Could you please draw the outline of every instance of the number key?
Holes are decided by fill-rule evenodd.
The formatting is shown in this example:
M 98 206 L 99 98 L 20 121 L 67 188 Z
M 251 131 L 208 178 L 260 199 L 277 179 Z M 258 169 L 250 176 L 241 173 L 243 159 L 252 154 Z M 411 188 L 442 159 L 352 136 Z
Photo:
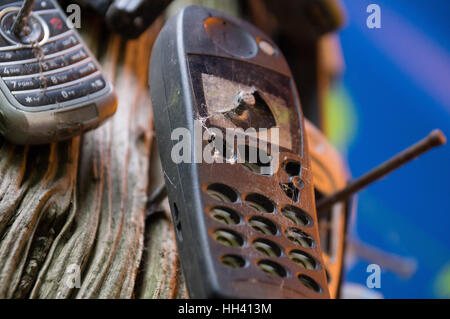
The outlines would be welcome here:
M 16 90 L 27 90 L 36 89 L 40 87 L 41 85 L 41 81 L 37 78 L 29 78 L 25 79 L 5 80 L 5 82 L 9 89 L 13 91 Z

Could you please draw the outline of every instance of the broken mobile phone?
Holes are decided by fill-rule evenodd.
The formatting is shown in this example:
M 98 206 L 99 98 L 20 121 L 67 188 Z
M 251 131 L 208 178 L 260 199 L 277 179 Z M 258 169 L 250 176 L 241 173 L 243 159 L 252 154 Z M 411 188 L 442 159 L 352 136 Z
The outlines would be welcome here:
M 241 20 L 210 9 L 197 6 L 184 7 L 165 24 L 153 48 L 150 70 L 150 86 L 156 131 L 176 234 L 181 263 L 191 298 L 329 298 L 325 269 L 322 258 L 315 207 L 310 155 L 300 103 L 291 72 L 281 52 L 267 36 L 253 26 Z
M 39 144 L 52 142 L 72 137 L 98 126 L 115 112 L 117 105 L 117 99 L 112 86 L 102 73 L 100 65 L 84 43 L 76 30 L 68 25 L 65 15 L 55 0 L 36 0 L 26 24 L 30 31 L 28 35 L 18 36 L 12 31 L 12 27 L 23 1 L 0 1 L 0 134 L 10 141 L 17 144 Z

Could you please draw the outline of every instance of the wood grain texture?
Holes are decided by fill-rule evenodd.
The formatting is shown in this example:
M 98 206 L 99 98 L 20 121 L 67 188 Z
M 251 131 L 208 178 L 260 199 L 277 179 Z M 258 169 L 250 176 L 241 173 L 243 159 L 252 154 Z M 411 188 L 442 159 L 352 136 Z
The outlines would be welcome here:
M 35 146 L 14 146 L 0 139 L 0 298 L 130 298 L 134 296 L 135 283 L 144 250 L 145 206 L 149 181 L 150 150 L 153 134 L 151 104 L 147 82 L 149 59 L 152 45 L 163 22 L 159 21 L 137 40 L 126 42 L 116 36 L 109 37 L 95 22 L 91 25 L 97 32 L 90 32 L 86 39 L 89 47 L 98 56 L 107 77 L 114 83 L 119 99 L 118 110 L 114 117 L 99 128 L 74 139 L 49 145 Z M 147 225 L 151 260 L 147 259 L 141 271 L 147 274 L 162 263 L 168 264 L 174 273 L 146 277 L 142 297 L 178 297 L 180 289 L 172 282 L 180 278 L 172 227 L 169 217 Z M 71 288 L 71 270 L 80 268 L 80 286 Z M 158 240 L 162 233 L 167 239 L 163 241 Z M 149 287 L 159 287 L 151 294 Z
M 126 42 L 118 36 L 108 34 L 99 21 L 87 16 L 89 28 L 82 28 L 87 45 L 98 58 L 106 75 L 115 86 L 119 101 L 117 113 L 101 127 L 71 140 L 42 146 L 14 146 L 0 138 L 0 298 L 188 298 L 187 292 L 178 257 L 173 226 L 168 205 L 162 205 L 162 211 L 145 219 L 145 205 L 149 191 L 164 180 L 153 143 L 154 137 L 153 122 L 148 84 L 148 70 L 152 45 L 164 22 L 161 17 L 139 39 Z M 167 17 L 182 5 L 200 4 L 238 15 L 237 1 L 197 0 L 176 1 L 169 11 Z M 80 271 L 79 287 L 72 287 L 74 271 L 78 266 Z
M 188 295 L 181 269 L 176 247 L 175 236 L 171 219 L 169 215 L 170 210 L 167 199 L 163 206 L 163 211 L 151 216 L 148 220 L 146 232 L 146 247 L 141 265 L 142 271 L 137 281 L 136 290 L 136 298 L 156 298 L 173 299 L 188 298 Z

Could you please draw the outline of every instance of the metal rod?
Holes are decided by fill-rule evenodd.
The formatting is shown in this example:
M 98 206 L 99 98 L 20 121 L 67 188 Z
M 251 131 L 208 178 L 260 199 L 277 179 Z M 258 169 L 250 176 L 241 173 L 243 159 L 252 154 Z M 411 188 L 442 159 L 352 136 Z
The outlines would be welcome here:
M 346 199 L 363 188 L 386 175 L 399 167 L 431 149 L 435 147 L 440 146 L 446 143 L 446 138 L 442 131 L 435 129 L 428 136 L 395 156 L 357 179 L 352 181 L 343 189 L 335 193 L 320 200 L 316 205 L 317 213 L 319 214 L 328 212 L 332 205 L 338 202 Z
M 35 0 L 25 0 L 22 6 L 17 15 L 13 24 L 12 29 L 13 34 L 14 34 L 19 37 L 21 35 L 22 31 L 27 24 L 28 20 L 35 2 Z

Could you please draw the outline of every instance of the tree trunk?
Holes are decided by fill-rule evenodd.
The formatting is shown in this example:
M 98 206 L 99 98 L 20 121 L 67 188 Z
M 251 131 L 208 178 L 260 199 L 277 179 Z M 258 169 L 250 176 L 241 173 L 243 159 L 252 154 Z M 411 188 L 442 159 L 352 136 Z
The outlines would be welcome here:
M 149 182 L 149 156 L 153 135 L 151 106 L 147 78 L 151 47 L 162 24 L 160 20 L 138 40 L 125 42 L 113 35 L 105 41 L 105 32 L 92 32 L 86 36 L 88 45 L 99 58 L 106 75 L 115 85 L 119 99 L 118 111 L 113 118 L 96 130 L 68 141 L 40 146 L 14 146 L 2 140 L 0 145 L 0 298 L 69 298 L 131 298 L 134 294 L 135 283 L 144 247 L 145 207 Z M 147 269 L 160 269 L 162 264 L 167 264 L 167 268 L 174 267 L 174 275 L 179 273 L 172 231 L 168 217 L 160 217 L 148 227 L 152 259 L 147 259 Z M 171 296 L 170 290 L 178 290 L 171 282 L 177 279 L 160 278 L 156 271 L 152 279 L 155 292 L 154 296 Z M 99 31 L 102 27 L 98 23 L 90 28 Z M 145 295 L 150 297 L 152 288 L 148 288 Z M 99 47 L 98 43 L 106 43 L 105 47 Z M 160 242 L 160 236 L 168 239 Z M 172 273 L 165 272 L 166 277 Z

